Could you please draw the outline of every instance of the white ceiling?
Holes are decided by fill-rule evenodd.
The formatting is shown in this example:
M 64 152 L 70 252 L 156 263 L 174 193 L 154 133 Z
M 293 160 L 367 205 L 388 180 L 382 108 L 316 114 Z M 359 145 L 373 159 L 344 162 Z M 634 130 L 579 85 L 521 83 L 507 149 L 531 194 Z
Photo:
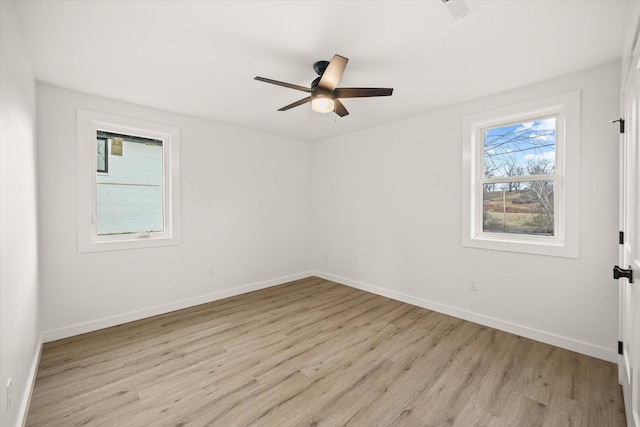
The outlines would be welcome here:
M 629 0 L 500 0 L 466 0 L 472 12 L 462 19 L 454 19 L 441 0 L 399 1 L 99 1 L 16 0 L 15 4 L 38 80 L 71 89 L 309 141 L 315 141 L 415 115 L 547 79 L 620 60 Z M 343 118 L 311 112 L 308 104 L 285 112 L 275 110 L 304 97 L 305 93 L 252 80 L 257 75 L 308 87 L 316 76 L 311 66 L 319 59 L 330 60 L 335 52 L 350 59 L 339 87 L 353 86 L 394 87 L 393 97 L 342 100 L 351 114 Z

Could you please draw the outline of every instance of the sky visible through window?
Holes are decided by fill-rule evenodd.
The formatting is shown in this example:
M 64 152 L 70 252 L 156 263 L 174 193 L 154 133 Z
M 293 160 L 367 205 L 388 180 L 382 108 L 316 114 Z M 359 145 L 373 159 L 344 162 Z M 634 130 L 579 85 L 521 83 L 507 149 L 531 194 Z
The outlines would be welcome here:
M 556 122 L 556 117 L 545 118 L 545 119 L 484 130 L 484 172 L 486 178 L 507 177 L 553 173 L 555 168 Z

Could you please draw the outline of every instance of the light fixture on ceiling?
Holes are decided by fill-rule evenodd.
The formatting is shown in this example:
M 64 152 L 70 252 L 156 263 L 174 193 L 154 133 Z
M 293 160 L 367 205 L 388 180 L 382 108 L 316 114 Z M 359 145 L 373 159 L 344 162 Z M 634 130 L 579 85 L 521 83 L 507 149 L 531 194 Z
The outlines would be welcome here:
M 464 0 L 442 0 L 442 1 L 451 14 L 455 19 L 461 19 L 468 15 L 470 11 L 467 5 Z
M 311 103 L 311 107 L 313 111 L 320 113 L 326 113 L 334 111 L 335 107 L 335 102 L 333 98 L 330 94 L 321 93 L 317 93 L 312 96 Z

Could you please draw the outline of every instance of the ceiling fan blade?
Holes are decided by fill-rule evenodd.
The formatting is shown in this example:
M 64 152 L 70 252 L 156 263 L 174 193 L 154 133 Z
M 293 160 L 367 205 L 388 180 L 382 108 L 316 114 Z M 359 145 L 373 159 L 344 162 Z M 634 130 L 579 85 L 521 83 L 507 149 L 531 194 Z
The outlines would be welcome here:
M 332 91 L 336 88 L 340 80 L 348 62 L 348 58 L 346 58 L 336 54 L 332 59 L 323 74 L 318 84 L 320 88 Z
M 345 98 L 368 97 L 391 96 L 393 92 L 393 88 L 337 88 L 334 92 L 335 98 Z
M 305 92 L 311 93 L 312 89 L 302 86 L 292 84 L 275 80 L 257 76 L 253 79 L 260 81 L 272 84 L 289 88 Z
M 277 110 L 278 111 L 285 111 L 298 106 L 302 105 L 311 101 L 311 97 L 310 96 L 306 98 L 305 98 L 283 107 Z
M 337 99 L 335 99 L 334 102 L 334 111 L 338 116 L 343 117 L 349 114 L 349 113 L 343 104 Z

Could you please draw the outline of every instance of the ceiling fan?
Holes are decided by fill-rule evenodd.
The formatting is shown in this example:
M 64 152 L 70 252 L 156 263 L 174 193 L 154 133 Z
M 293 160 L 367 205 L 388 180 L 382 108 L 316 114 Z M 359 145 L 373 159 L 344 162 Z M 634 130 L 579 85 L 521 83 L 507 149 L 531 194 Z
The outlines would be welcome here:
M 277 111 L 285 111 L 290 109 L 310 102 L 311 106 L 314 111 L 324 113 L 334 111 L 338 116 L 343 117 L 350 114 L 340 100 L 340 98 L 372 97 L 385 96 L 390 96 L 393 92 L 393 88 L 336 88 L 347 65 L 348 58 L 335 54 L 331 61 L 318 61 L 313 66 L 314 70 L 320 76 L 311 83 L 310 88 L 257 76 L 256 75 L 255 80 L 273 84 L 305 92 L 311 95 L 281 108 Z

